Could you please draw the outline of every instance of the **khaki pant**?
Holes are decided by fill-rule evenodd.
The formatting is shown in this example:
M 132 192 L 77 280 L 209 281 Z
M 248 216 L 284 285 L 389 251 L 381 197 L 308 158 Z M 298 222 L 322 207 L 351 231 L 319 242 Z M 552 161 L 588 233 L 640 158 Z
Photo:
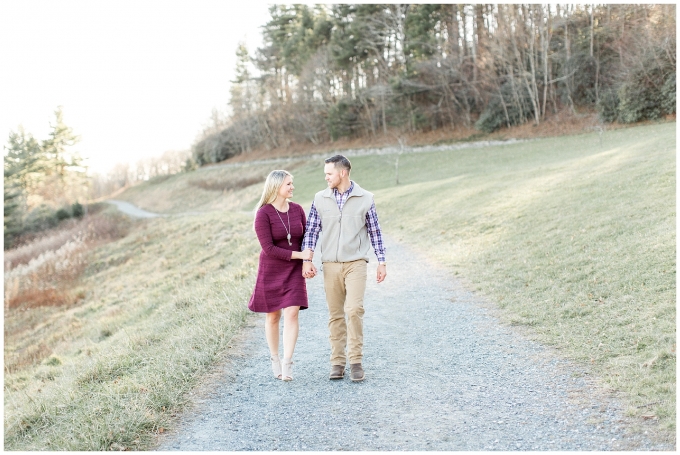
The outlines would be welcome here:
M 329 312 L 329 325 L 331 352 L 330 361 L 331 365 L 346 365 L 348 355 L 350 364 L 361 363 L 363 355 L 363 319 L 364 311 L 363 302 L 367 276 L 367 262 L 362 259 L 356 261 L 343 263 L 327 262 L 323 263 L 324 286 Z M 344 352 L 347 347 L 347 355 Z

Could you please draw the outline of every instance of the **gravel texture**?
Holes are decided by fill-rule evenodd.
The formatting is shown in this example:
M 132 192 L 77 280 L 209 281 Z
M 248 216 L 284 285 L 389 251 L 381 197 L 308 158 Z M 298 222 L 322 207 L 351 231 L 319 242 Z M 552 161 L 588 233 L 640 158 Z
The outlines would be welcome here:
M 254 316 L 234 344 L 223 364 L 192 395 L 193 404 L 178 420 L 176 429 L 160 436 L 158 450 L 208 450 L 225 451 L 248 450 L 354 450 L 545 450 L 675 450 L 670 446 L 652 440 L 653 425 L 631 421 L 624 416 L 622 403 L 592 380 L 587 371 L 561 358 L 552 350 L 528 340 L 512 327 L 501 324 L 481 297 L 466 290 L 444 270 L 435 268 L 421 255 L 387 238 L 388 274 L 385 283 L 375 284 L 375 262 L 370 263 L 366 298 L 364 360 L 366 379 L 358 384 L 349 380 L 329 381 L 327 313 L 321 274 L 308 282 L 310 308 L 300 313 L 300 334 L 296 350 L 292 382 L 285 383 L 272 377 L 261 315 Z

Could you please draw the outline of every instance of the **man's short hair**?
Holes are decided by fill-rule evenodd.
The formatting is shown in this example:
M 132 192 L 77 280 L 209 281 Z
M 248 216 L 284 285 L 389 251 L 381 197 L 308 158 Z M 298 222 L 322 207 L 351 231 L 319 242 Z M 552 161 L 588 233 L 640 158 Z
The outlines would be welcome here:
M 351 171 L 351 164 L 350 162 L 345 156 L 341 155 L 336 155 L 334 156 L 329 158 L 325 160 L 325 163 L 334 163 L 336 169 L 337 168 L 342 168 L 348 171 L 348 172 Z

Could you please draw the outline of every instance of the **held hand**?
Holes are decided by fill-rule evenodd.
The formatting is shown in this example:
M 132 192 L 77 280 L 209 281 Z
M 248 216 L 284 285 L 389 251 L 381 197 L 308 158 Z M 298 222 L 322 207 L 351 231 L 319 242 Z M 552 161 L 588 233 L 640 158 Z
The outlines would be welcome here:
M 387 274 L 386 269 L 386 265 L 378 265 L 377 270 L 377 283 L 381 283 L 385 279 Z
M 303 260 L 307 261 L 311 261 L 313 258 L 313 254 L 314 254 L 313 250 L 309 249 L 304 249 L 300 254 L 300 258 Z
M 303 262 L 303 266 L 302 273 L 303 277 L 308 278 L 313 278 L 316 274 L 316 269 L 313 264 L 312 262 Z

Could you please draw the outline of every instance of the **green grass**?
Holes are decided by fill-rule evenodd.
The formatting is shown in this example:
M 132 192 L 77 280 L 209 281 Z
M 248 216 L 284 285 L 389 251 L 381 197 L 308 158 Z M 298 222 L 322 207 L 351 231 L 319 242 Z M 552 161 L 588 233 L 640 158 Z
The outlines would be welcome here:
M 5 448 L 9 450 L 74 450 L 147 449 L 155 443 L 155 434 L 170 426 L 171 415 L 181 409 L 195 383 L 222 355 L 247 314 L 246 304 L 252 288 L 258 250 L 252 238 L 252 218 L 246 214 L 216 212 L 200 216 L 150 220 L 138 223 L 129 236 L 94 250 L 82 286 L 89 290 L 84 303 L 68 308 L 34 309 L 6 314 L 5 328 L 23 330 L 22 338 L 48 342 L 53 353 L 37 367 L 5 375 Z
M 629 416 L 654 415 L 668 437 L 675 428 L 676 339 L 675 194 L 675 123 L 664 123 L 605 132 L 600 146 L 598 134 L 558 137 L 492 147 L 432 153 L 404 154 L 399 157 L 399 186 L 395 180 L 396 155 L 352 157 L 352 178 L 376 194 L 376 203 L 384 232 L 417 248 L 464 280 L 468 287 L 479 292 L 500 308 L 503 319 L 508 323 L 527 328 L 530 336 L 561 351 L 562 355 L 588 366 L 611 388 L 625 393 Z M 321 163 L 295 174 L 296 200 L 310 201 L 314 192 L 324 187 Z
M 499 308 L 502 319 L 585 366 L 614 389 L 624 392 L 630 416 L 653 414 L 669 439 L 675 427 L 675 122 L 604 132 L 601 147 L 597 134 L 560 137 L 495 147 L 400 155 L 399 185 L 395 185 L 395 155 L 353 157 L 352 178 L 374 193 L 384 233 L 427 254 Z M 315 192 L 325 188 L 322 162 L 300 159 L 273 165 L 248 163 L 241 167 L 217 167 L 150 181 L 127 190 L 120 197 L 148 210 L 169 213 L 197 211 L 203 215 L 154 219 L 135 223 L 127 237 L 94 249 L 80 287 L 87 292 L 80 304 L 65 308 L 41 308 L 5 314 L 5 335 L 37 347 L 35 355 L 44 357 L 37 367 L 5 374 L 5 448 L 12 450 L 71 450 L 146 449 L 152 447 L 157 433 L 171 425 L 171 415 L 181 410 L 198 379 L 221 357 L 246 316 L 246 303 L 252 289 L 259 248 L 253 232 L 251 211 L 261 191 L 264 177 L 273 168 L 286 168 L 295 175 L 295 200 L 308 207 Z M 389 268 L 406 266 L 391 261 Z
M 675 430 L 676 337 L 675 190 L 675 122 L 613 131 L 604 134 L 602 148 L 596 134 L 536 140 L 529 143 L 400 157 L 400 186 L 394 184 L 394 157 L 353 158 L 353 178 L 376 193 L 376 202 L 385 232 L 422 250 L 502 308 L 505 321 L 528 328 L 538 340 L 557 348 L 566 356 L 587 365 L 611 387 L 626 394 L 629 415 L 655 414 L 662 429 Z

